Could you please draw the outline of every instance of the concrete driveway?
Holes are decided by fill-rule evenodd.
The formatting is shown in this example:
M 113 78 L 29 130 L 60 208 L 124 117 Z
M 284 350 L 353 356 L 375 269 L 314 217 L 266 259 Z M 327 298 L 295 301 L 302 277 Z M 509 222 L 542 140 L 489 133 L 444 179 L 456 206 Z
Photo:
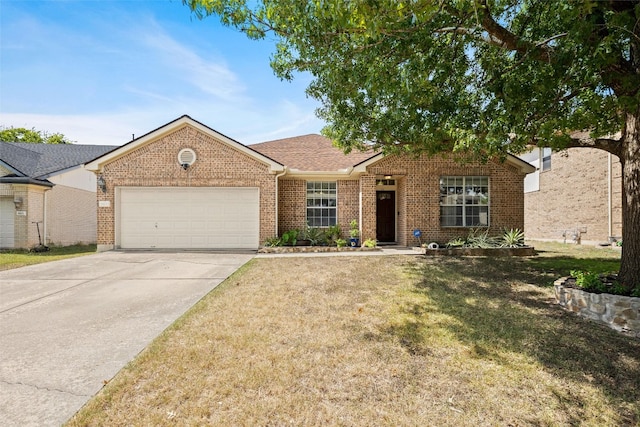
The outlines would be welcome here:
M 4 426 L 48 426 L 63 424 L 112 378 L 122 368 L 183 313 L 237 269 L 253 257 L 250 253 L 231 254 L 219 253 L 104 252 L 87 256 L 0 272 L 0 423 Z

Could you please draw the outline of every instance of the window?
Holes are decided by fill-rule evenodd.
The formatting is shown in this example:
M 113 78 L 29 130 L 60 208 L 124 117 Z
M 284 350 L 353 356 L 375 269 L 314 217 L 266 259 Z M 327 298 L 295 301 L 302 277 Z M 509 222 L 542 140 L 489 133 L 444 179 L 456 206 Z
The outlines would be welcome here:
M 440 178 L 440 214 L 441 226 L 446 227 L 468 227 L 489 226 L 489 178 L 484 176 L 446 176 Z
M 551 148 L 543 148 L 542 151 L 542 171 L 546 171 L 551 169 L 551 156 L 552 152 Z
M 311 227 L 327 227 L 336 225 L 337 221 L 337 197 L 336 182 L 307 182 L 307 194 L 306 198 L 307 214 L 307 224 Z

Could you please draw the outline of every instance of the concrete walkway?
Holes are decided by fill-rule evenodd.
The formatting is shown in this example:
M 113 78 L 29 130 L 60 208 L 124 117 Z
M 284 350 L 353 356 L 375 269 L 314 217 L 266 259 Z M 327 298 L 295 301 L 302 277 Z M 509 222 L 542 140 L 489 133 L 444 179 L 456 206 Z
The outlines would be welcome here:
M 87 256 L 0 272 L 0 425 L 5 426 L 53 426 L 63 424 L 116 374 L 157 336 L 195 303 L 251 258 L 253 253 L 235 254 L 186 252 L 176 253 L 146 252 L 105 252 Z

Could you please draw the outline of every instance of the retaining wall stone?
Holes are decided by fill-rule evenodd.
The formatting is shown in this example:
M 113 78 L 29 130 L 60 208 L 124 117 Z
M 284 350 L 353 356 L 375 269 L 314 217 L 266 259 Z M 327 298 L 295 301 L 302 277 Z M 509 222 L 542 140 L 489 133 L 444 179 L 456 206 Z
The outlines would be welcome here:
M 587 292 L 579 289 L 564 286 L 569 277 L 564 277 L 554 281 L 555 294 L 558 304 L 566 309 L 584 317 L 606 325 L 611 328 L 629 336 L 640 338 L 640 298 L 608 294 L 599 294 Z

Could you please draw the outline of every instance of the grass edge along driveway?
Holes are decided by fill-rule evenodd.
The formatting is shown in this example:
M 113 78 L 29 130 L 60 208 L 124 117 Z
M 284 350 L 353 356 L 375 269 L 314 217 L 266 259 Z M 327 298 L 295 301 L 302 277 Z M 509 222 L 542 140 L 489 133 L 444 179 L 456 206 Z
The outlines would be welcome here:
M 96 252 L 96 244 L 90 245 L 54 246 L 45 252 L 33 252 L 19 249 L 9 250 L 4 250 L 0 252 L 0 271 L 23 267 L 23 266 L 32 265 L 91 254 Z
M 548 249 L 529 259 L 503 258 L 345 257 L 323 258 L 274 258 L 253 260 L 207 296 L 123 370 L 68 423 L 72 425 L 336 425 L 345 426 L 378 425 L 410 426 L 421 425 L 548 425 L 631 426 L 640 424 L 640 342 L 565 312 L 554 303 L 551 282 L 570 265 L 615 269 L 620 253 L 599 250 L 595 252 L 561 245 L 540 245 Z

